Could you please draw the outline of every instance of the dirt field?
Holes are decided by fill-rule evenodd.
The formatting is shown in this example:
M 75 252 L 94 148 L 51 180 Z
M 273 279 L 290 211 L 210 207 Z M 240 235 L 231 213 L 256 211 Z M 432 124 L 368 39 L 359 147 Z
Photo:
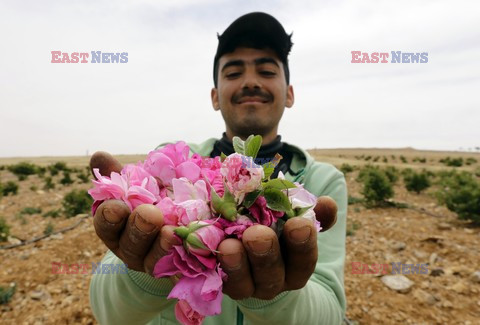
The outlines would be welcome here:
M 345 283 L 348 302 L 347 316 L 352 324 L 480 324 L 480 281 L 473 273 L 480 270 L 480 229 L 458 220 L 456 215 L 438 203 L 433 194 L 436 188 L 430 188 L 420 194 L 407 192 L 401 180 L 395 186 L 394 201 L 406 203 L 417 209 L 381 208 L 367 209 L 359 203 L 349 205 L 347 247 L 347 258 L 345 266 Z M 95 234 L 91 218 L 80 215 L 68 219 L 63 216 L 55 218 L 41 216 L 46 212 L 61 208 L 62 197 L 73 189 L 88 189 L 91 184 L 77 183 L 66 186 L 58 184 L 62 175 L 53 176 L 56 189 L 43 190 L 44 181 L 34 174 L 24 181 L 18 182 L 17 177 L 5 170 L 0 170 L 0 181 L 4 184 L 11 180 L 19 184 L 18 194 L 0 198 L 0 214 L 11 227 L 9 241 L 0 245 L 12 244 L 42 235 L 49 223 L 57 230 L 79 223 L 75 229 L 20 247 L 0 250 L 0 286 L 6 287 L 15 282 L 17 290 L 8 304 L 0 305 L 1 324 L 96 324 L 89 306 L 88 290 L 91 274 L 52 274 L 52 263 L 73 264 L 99 263 L 106 249 Z M 436 170 L 454 168 L 444 166 L 439 160 L 446 157 L 475 158 L 477 162 L 457 168 L 473 172 L 480 169 L 480 153 L 418 151 L 409 149 L 331 149 L 310 151 L 318 159 L 340 167 L 344 162 L 357 167 L 369 163 L 407 168 Z M 384 263 L 427 264 L 428 274 L 412 274 L 404 275 L 414 284 L 408 292 L 400 293 L 387 287 L 378 274 L 353 274 L 352 262 L 371 265 Z M 70 167 L 85 167 L 89 157 L 40 157 L 36 158 L 0 158 L 0 166 L 26 161 L 45 166 L 63 160 Z M 361 185 L 355 180 L 358 170 L 346 175 L 350 196 L 360 198 Z M 119 156 L 123 163 L 140 161 L 145 156 Z M 36 208 L 42 211 L 31 214 L 22 213 L 27 208 Z M 402 163 L 401 156 L 407 161 Z

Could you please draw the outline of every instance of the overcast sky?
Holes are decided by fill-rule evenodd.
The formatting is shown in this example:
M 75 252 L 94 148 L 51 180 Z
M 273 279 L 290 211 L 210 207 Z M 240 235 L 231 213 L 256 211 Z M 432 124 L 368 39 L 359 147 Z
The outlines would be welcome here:
M 480 146 L 480 1 L 470 1 L 247 1 L 195 0 L 167 1 L 36 1 L 0 0 L 0 156 L 84 155 L 99 150 L 120 154 L 146 153 L 162 142 L 180 140 L 199 142 L 210 137 L 219 137 L 225 128 L 221 116 L 211 108 L 212 65 L 217 43 L 216 33 L 221 33 L 237 17 L 251 11 L 264 11 L 276 16 L 293 36 L 294 45 L 290 57 L 291 82 L 295 91 L 295 105 L 285 113 L 279 131 L 285 141 L 307 148 L 370 147 L 412 147 L 422 149 L 466 149 Z M 74 52 L 129 52 L 127 64 L 51 64 L 51 51 Z M 428 63 L 351 64 L 351 51 L 374 52 L 428 52 Z

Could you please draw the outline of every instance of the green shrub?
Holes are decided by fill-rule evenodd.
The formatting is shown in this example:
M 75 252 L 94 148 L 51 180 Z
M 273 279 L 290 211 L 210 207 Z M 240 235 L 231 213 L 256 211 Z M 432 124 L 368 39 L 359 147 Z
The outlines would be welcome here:
M 16 284 L 14 284 L 8 287 L 9 288 L 0 287 L 0 304 L 6 304 L 10 301 L 14 294 L 16 290 Z
M 416 173 L 418 172 L 413 172 L 404 177 L 404 182 L 407 190 L 411 192 L 413 191 L 417 193 L 417 194 L 429 187 L 431 185 L 430 182 L 428 174 L 424 171 L 425 172 Z
M 52 177 L 47 177 L 44 179 L 45 181 L 44 189 L 48 190 L 50 189 L 54 189 L 55 187 L 55 185 L 52 180 Z
M 69 170 L 66 163 L 60 161 L 48 166 L 49 167 L 47 167 L 51 175 L 53 176 L 57 175 L 60 171 L 69 171 Z
M 39 189 L 38 188 L 36 185 L 32 185 L 31 187 L 30 185 L 30 190 L 34 192 L 35 192 Z
M 32 215 L 34 214 L 38 214 L 42 212 L 42 209 L 40 208 L 30 207 L 26 207 L 19 213 L 24 214 Z
M 445 157 L 447 158 L 441 159 L 439 161 L 447 166 L 454 167 L 461 167 L 463 164 L 463 157 L 455 158 Z
M 348 198 L 348 205 L 350 205 L 358 203 L 362 203 L 365 201 L 361 198 L 354 197 L 349 195 Z
M 385 156 L 383 156 L 383 161 L 384 163 L 388 163 L 388 158 Z
M 415 157 L 412 161 L 415 162 L 426 163 L 426 158 Z
M 477 160 L 476 159 L 472 157 L 468 157 L 465 161 L 466 166 L 467 165 L 471 165 L 477 163 Z
M 91 178 L 90 173 L 88 170 L 84 172 L 83 171 L 79 171 L 77 174 L 77 177 L 80 181 L 80 183 L 86 183 L 90 182 Z
M 45 217 L 49 217 L 56 218 L 61 216 L 61 214 L 60 210 L 56 209 L 53 209 L 55 210 L 51 210 L 46 212 L 41 216 Z
M 480 167 L 477 167 L 474 171 L 475 176 L 480 177 Z
M 400 159 L 402 162 L 403 163 L 407 163 L 407 161 L 406 156 L 405 158 L 402 154 L 400 157 Z
M 352 165 L 351 167 L 351 165 L 347 163 L 343 163 L 340 167 L 340 169 L 342 172 L 342 173 L 346 175 L 348 173 L 352 172 L 354 169 Z
M 5 166 L 4 165 L 0 165 L 0 171 L 5 170 Z
M 379 156 L 376 156 L 373 158 L 373 162 L 377 162 L 378 161 L 380 157 Z
M 473 175 L 467 172 L 462 172 L 460 173 L 454 172 L 449 177 L 444 174 L 442 179 L 443 189 L 437 192 L 437 195 L 441 203 L 443 203 L 452 211 L 458 214 L 460 219 L 471 220 L 476 224 L 480 224 L 480 182 L 475 179 Z
M 377 206 L 383 203 L 394 194 L 392 185 L 388 178 L 382 170 L 375 168 L 366 168 L 364 173 L 361 178 L 363 185 L 362 193 L 364 196 L 366 206 Z
M 88 193 L 84 190 L 73 190 L 67 194 L 64 198 L 62 202 L 63 207 L 67 216 L 68 217 L 72 217 L 78 214 L 83 213 L 88 213 L 90 210 L 92 203 L 93 205 L 93 200 Z
M 386 169 L 385 167 L 384 172 L 387 177 L 392 184 L 395 184 L 398 180 L 399 176 L 399 172 L 398 169 L 393 166 L 386 166 Z
M 1 189 L 2 195 L 7 196 L 11 193 L 12 195 L 16 195 L 18 192 L 18 186 L 15 182 L 11 181 L 6 182 L 8 183 L 2 185 Z
M 70 172 L 66 171 L 63 172 L 64 177 L 60 180 L 60 183 L 63 185 L 69 185 L 73 183 L 73 180 L 71 179 Z
M 54 225 L 50 222 L 49 221 L 45 228 L 43 232 L 45 236 L 46 235 L 51 235 L 53 233 L 54 229 Z
M 10 226 L 8 225 L 3 217 L 0 217 L 0 242 L 6 241 L 8 238 L 10 231 Z
M 29 175 L 33 175 L 37 173 L 37 166 L 33 164 L 26 162 L 21 162 L 14 165 L 12 165 L 8 166 L 8 170 L 17 176 L 19 180 L 25 180 Z

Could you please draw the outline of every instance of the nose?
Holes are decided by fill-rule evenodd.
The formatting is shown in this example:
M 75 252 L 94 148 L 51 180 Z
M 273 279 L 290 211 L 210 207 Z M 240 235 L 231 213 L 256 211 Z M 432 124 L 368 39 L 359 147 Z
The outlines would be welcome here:
M 244 74 L 244 77 L 242 87 L 243 88 L 251 89 L 256 88 L 261 88 L 261 84 L 255 69 L 247 68 Z

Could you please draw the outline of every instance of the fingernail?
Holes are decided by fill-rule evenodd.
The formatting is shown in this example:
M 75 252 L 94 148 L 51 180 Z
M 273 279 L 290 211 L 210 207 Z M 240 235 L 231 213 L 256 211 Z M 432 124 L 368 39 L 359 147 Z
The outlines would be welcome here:
M 119 223 L 122 219 L 121 216 L 118 215 L 112 212 L 110 209 L 106 208 L 102 211 L 103 218 L 110 223 L 115 224 Z
M 252 241 L 248 242 L 248 245 L 252 251 L 256 254 L 264 254 L 268 252 L 272 249 L 273 241 L 271 240 L 267 240 L 265 241 Z
M 297 229 L 294 229 L 289 232 L 290 238 L 297 242 L 301 243 L 307 241 L 309 238 L 311 234 L 311 227 L 305 226 Z
M 136 228 L 145 233 L 148 233 L 154 230 L 156 226 L 148 222 L 144 219 L 137 213 L 136 213 L 134 221 Z
M 222 260 L 227 267 L 232 268 L 236 268 L 236 267 L 240 266 L 242 257 L 241 254 L 237 253 L 236 254 L 224 255 L 222 255 Z

